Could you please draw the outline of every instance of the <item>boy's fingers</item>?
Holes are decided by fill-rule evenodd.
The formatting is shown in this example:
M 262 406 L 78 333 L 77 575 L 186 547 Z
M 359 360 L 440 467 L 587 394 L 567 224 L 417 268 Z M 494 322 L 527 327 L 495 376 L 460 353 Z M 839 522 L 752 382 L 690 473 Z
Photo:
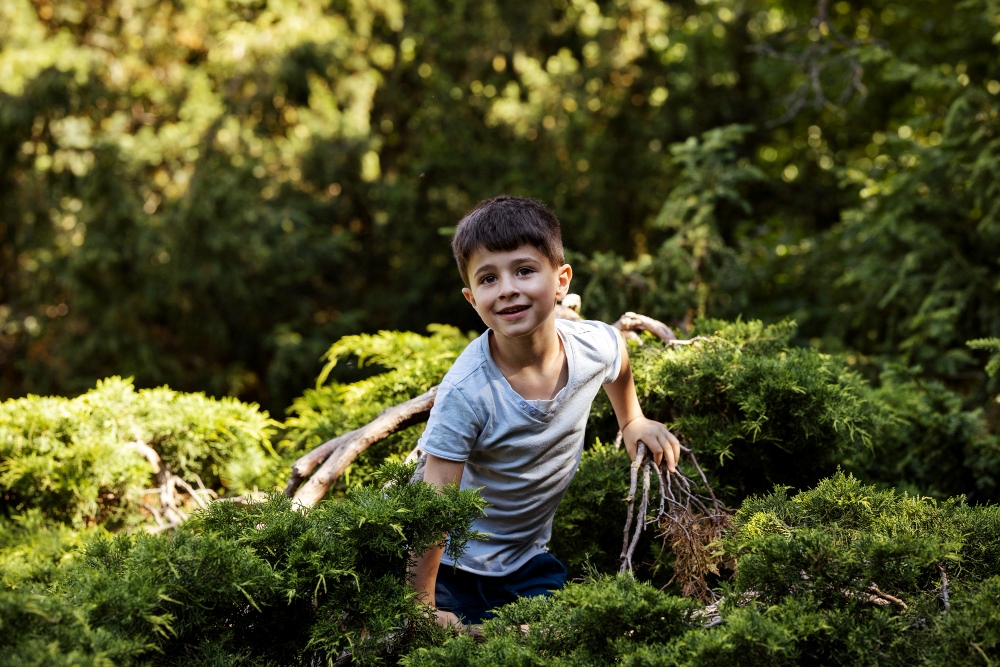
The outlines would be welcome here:
M 677 458 L 669 441 L 667 440 L 664 447 L 664 462 L 669 472 L 675 472 L 676 468 Z
M 668 437 L 670 445 L 672 450 L 673 456 L 675 463 L 679 463 L 680 456 L 681 452 L 681 445 L 678 438 L 672 434 L 673 433 L 668 432 Z
M 637 441 L 643 443 L 646 447 L 648 455 L 658 467 L 663 459 L 664 450 L 662 444 L 659 440 L 659 438 L 651 438 L 648 443 L 644 438 Z
M 457 615 L 451 612 L 442 610 L 435 610 L 435 619 L 438 625 L 442 627 L 449 627 L 454 626 L 461 631 L 464 627 L 460 620 L 458 619 Z

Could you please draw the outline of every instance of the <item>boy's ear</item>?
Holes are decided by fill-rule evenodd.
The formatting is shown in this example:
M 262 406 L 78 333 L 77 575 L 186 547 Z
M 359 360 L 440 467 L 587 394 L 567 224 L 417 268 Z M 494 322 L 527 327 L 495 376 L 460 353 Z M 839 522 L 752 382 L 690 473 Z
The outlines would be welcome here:
M 557 287 L 556 300 L 561 301 L 567 295 L 572 277 L 572 267 L 568 264 L 564 264 L 557 269 Z
M 476 306 L 475 298 L 470 288 L 463 288 L 462 293 L 465 298 L 470 304 L 474 309 Z

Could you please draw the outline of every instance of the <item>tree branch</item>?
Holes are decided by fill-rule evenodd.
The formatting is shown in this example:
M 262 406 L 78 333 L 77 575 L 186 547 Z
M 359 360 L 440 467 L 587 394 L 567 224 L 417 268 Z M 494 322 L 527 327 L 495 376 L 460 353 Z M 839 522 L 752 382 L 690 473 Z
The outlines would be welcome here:
M 332 484 L 354 460 L 359 454 L 373 444 L 406 427 L 426 420 L 434 403 L 437 390 L 437 385 L 419 396 L 385 409 L 369 423 L 324 443 L 298 459 L 292 467 L 292 474 L 285 491 L 287 496 L 293 497 L 296 505 L 305 508 L 311 507 L 325 495 Z M 317 471 L 316 466 L 322 463 Z
M 625 312 L 612 326 L 626 334 L 630 332 L 643 331 L 647 331 L 656 336 L 665 343 L 670 343 L 678 339 L 670 327 L 659 321 L 646 316 L 631 312 Z M 634 339 L 639 338 L 633 334 Z

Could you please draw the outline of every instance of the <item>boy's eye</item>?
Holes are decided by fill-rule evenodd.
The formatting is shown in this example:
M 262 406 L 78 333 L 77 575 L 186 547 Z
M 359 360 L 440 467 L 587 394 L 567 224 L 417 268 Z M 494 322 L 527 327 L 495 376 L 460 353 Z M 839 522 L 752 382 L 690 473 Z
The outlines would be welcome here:
M 528 267 L 523 267 L 519 269 L 518 268 L 517 275 L 522 276 L 528 275 L 532 273 L 533 273 L 533 269 L 532 269 Z
M 487 276 L 483 276 L 480 280 L 480 284 L 490 284 L 496 280 L 495 276 L 491 275 L 485 275 Z

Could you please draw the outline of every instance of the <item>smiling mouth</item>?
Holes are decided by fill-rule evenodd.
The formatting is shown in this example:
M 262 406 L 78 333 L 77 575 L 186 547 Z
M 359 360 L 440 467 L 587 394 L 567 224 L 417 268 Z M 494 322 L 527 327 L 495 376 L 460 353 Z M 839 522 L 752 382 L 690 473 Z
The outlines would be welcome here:
M 523 311 L 528 309 L 529 306 L 525 305 L 515 306 L 506 308 L 499 311 L 498 312 L 499 315 L 507 315 L 516 314 Z

